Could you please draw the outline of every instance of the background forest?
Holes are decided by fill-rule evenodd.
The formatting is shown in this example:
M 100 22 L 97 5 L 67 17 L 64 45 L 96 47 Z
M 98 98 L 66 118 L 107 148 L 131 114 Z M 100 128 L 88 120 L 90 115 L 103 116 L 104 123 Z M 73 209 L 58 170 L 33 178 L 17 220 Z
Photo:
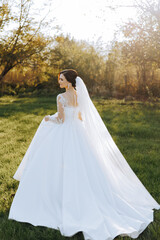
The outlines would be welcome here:
M 110 49 L 101 49 L 83 40 L 78 41 L 69 35 L 57 34 L 50 36 L 40 30 L 49 24 L 44 17 L 38 23 L 32 15 L 32 1 L 28 0 L 21 0 L 15 7 L 11 0 L 2 0 L 2 4 L 0 7 L 0 92 L 1 96 L 6 95 L 28 96 L 33 95 L 53 95 L 60 91 L 57 81 L 57 76 L 60 70 L 68 68 L 76 69 L 85 82 L 91 95 L 97 95 L 106 98 L 151 99 L 157 100 L 160 96 L 160 1 L 156 0 L 150 1 L 136 1 L 136 5 L 138 17 L 136 21 L 131 20 L 120 27 L 119 32 L 122 36 L 120 41 L 112 41 Z

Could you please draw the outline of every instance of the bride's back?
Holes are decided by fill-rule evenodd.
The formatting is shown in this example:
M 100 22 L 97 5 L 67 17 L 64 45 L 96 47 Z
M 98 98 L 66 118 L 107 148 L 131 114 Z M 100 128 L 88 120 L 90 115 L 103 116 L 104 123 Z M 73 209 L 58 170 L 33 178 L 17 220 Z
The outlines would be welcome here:
M 64 106 L 71 107 L 77 107 L 78 106 L 77 99 L 77 95 L 76 91 L 74 92 L 67 92 L 69 91 L 62 93 L 61 95 L 63 99 Z
M 77 119 L 82 120 L 81 111 L 80 113 L 79 108 L 77 100 L 77 93 L 75 92 L 66 92 L 59 94 L 58 96 L 60 95 L 61 97 L 60 96 L 60 101 L 62 104 L 64 108 L 65 116 L 65 121 L 66 121 L 70 120 L 69 121 Z

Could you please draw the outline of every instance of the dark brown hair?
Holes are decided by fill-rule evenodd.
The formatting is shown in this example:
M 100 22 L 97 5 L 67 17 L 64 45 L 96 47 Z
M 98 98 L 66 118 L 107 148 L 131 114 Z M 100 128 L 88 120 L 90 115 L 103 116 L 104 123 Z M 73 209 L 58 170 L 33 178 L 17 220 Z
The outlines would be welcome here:
M 63 74 L 68 82 L 71 82 L 73 87 L 75 88 L 76 86 L 76 78 L 78 75 L 77 71 L 72 69 L 66 69 L 62 71 L 58 74 L 58 81 L 61 73 L 62 74 Z

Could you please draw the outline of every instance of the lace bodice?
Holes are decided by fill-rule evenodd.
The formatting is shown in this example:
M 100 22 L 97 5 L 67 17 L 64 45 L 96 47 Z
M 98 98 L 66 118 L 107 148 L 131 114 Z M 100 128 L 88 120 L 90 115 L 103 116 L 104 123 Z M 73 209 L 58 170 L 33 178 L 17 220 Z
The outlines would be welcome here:
M 77 96 L 76 94 L 72 95 L 74 94 L 71 95 L 63 93 L 64 94 L 58 94 L 56 99 L 57 101 L 57 111 L 54 115 L 50 116 L 50 120 L 56 123 L 63 123 L 65 121 L 72 121 L 76 119 L 78 119 L 82 120 L 81 114 L 79 110 L 79 107 L 77 103 Z
M 74 94 L 70 95 L 69 94 L 67 95 L 66 93 L 66 96 L 64 92 L 63 94 L 58 94 L 57 97 L 57 103 L 59 102 L 65 107 L 78 107 L 77 101 L 77 97 L 76 94 L 72 95 Z

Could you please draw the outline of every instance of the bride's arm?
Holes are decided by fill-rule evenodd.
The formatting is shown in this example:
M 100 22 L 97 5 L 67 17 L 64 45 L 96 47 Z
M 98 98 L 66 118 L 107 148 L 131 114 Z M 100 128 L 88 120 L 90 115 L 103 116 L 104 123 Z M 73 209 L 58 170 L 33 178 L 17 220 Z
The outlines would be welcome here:
M 78 117 L 82 122 L 82 116 L 80 110 L 78 113 Z
M 60 94 L 57 96 L 57 110 L 56 114 L 55 114 L 52 116 L 49 115 L 45 117 L 45 121 L 49 121 L 48 120 L 53 122 L 55 123 L 59 123 L 57 124 L 62 123 L 63 123 L 65 118 L 64 109 L 63 100 Z

